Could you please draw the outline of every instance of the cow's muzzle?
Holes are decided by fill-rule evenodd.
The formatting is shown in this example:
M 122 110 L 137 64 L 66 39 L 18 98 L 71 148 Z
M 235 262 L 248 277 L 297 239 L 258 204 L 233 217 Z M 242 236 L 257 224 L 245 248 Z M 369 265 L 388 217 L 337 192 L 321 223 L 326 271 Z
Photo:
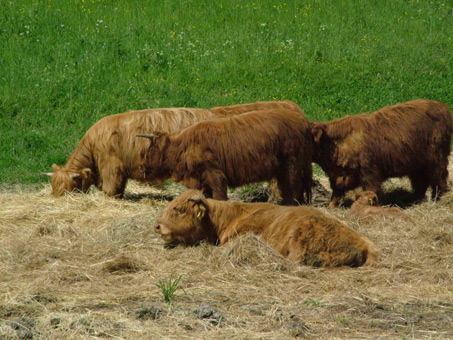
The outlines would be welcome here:
M 163 240 L 168 241 L 166 242 L 172 241 L 172 233 L 170 229 L 166 227 L 161 223 L 159 223 L 155 225 L 155 231 L 161 236 Z
M 163 226 L 160 224 L 156 224 L 155 226 L 155 230 L 157 233 L 161 233 L 162 232 Z

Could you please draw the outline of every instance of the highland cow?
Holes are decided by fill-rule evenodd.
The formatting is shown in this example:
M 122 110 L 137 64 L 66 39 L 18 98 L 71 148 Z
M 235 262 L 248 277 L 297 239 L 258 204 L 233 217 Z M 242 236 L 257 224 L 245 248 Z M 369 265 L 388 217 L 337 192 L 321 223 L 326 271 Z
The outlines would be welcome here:
M 197 123 L 175 134 L 157 133 L 153 135 L 140 135 L 152 139 L 149 148 L 142 151 L 143 172 L 150 172 L 162 177 L 169 177 L 191 189 L 204 190 L 205 194 L 216 199 L 227 200 L 227 186 L 234 187 L 250 183 L 276 179 L 284 204 L 309 203 L 311 196 L 313 143 L 308 121 L 302 114 L 292 111 L 277 109 L 279 110 L 254 111 L 235 116 Z
M 360 186 L 366 191 L 372 191 L 381 196 L 381 183 L 391 177 L 408 176 L 412 183 L 415 199 L 423 199 L 429 185 L 432 189 L 432 198 L 436 199 L 448 190 L 447 182 L 448 174 L 447 170 L 452 131 L 452 117 L 449 109 L 444 103 L 422 99 L 419 99 L 383 108 L 373 113 L 348 116 L 325 123 L 311 122 L 311 128 L 315 143 L 314 162 L 320 165 L 328 176 L 333 193 L 329 207 L 335 207 L 345 192 Z
M 180 243 L 190 245 L 205 240 L 213 244 L 218 244 L 222 245 L 239 236 L 249 233 L 259 236 L 273 248 L 291 260 L 309 265 L 327 267 L 350 266 L 370 266 L 376 264 L 379 257 L 379 251 L 371 241 L 337 220 L 322 213 L 314 208 L 301 206 L 295 207 L 287 207 L 264 203 L 232 203 L 208 199 L 199 191 L 190 190 L 178 197 L 169 204 L 164 214 L 154 227 L 168 245 L 172 245 Z
M 355 195 L 355 201 L 351 206 L 350 211 L 351 215 L 360 218 L 372 218 L 376 217 L 379 218 L 398 219 L 406 221 L 415 224 L 415 221 L 404 213 L 403 211 L 396 207 L 385 207 L 379 206 L 379 201 L 377 195 L 373 192 L 369 191 L 365 191 Z
M 180 130 L 196 122 L 223 117 L 227 115 L 238 114 L 257 108 L 261 109 L 293 107 L 298 113 L 301 109 L 295 104 L 286 100 L 286 102 L 262 102 L 251 104 L 245 104 L 214 108 L 214 112 L 209 110 L 180 108 L 168 109 L 152 109 L 128 112 L 104 117 L 96 123 L 89 129 L 63 167 L 53 165 L 53 173 L 43 173 L 51 177 L 53 196 L 60 196 L 67 192 L 78 191 L 87 192 L 91 185 L 95 185 L 107 195 L 119 197 L 123 195 L 126 183 L 129 178 L 144 182 L 155 184 L 163 181 L 150 172 L 144 173 L 140 170 L 139 153 L 146 141 L 135 139 L 136 134 L 158 131 L 170 133 Z

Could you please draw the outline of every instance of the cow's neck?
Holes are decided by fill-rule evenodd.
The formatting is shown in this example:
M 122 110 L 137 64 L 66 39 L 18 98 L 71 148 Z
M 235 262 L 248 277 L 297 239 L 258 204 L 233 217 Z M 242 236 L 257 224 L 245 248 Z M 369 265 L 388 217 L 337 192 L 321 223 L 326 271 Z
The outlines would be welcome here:
M 224 201 L 220 201 L 211 199 L 208 199 L 208 213 L 209 219 L 217 233 L 218 237 L 220 238 L 227 228 L 233 221 L 237 217 L 239 209 L 237 204 L 232 203 Z
M 168 177 L 172 177 L 175 181 L 179 181 L 182 179 L 176 178 L 175 174 L 182 173 L 179 169 L 181 165 L 181 154 L 180 149 L 176 145 L 170 144 L 161 151 L 161 163 L 159 167 L 162 173 L 168 175 Z
M 93 162 L 93 157 L 92 150 L 87 139 L 83 138 L 78 144 L 66 163 L 64 167 L 69 170 L 81 170 L 85 168 L 89 168 L 93 170 L 94 167 Z

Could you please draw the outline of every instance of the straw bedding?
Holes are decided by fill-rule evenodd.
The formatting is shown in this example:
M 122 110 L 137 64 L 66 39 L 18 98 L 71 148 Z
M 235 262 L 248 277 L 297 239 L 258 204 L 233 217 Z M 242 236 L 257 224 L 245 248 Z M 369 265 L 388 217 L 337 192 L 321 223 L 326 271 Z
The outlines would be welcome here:
M 326 339 L 453 339 L 453 193 L 448 193 L 438 204 L 429 201 L 404 208 L 405 212 L 416 221 L 415 225 L 406 222 L 378 219 L 365 221 L 352 218 L 345 208 L 326 210 L 328 185 L 325 178 L 320 178 L 314 201 L 321 210 L 342 220 L 372 240 L 380 250 L 382 256 L 378 267 L 329 269 L 305 267 L 284 259 L 258 237 L 247 235 L 222 248 L 203 243 L 198 246 L 167 249 L 152 228 L 170 200 L 185 189 L 175 183 L 163 190 L 129 183 L 124 200 L 106 199 L 101 192 L 57 198 L 50 197 L 50 185 L 44 185 L 38 190 L 17 189 L 0 191 L 0 339 L 71 339 L 94 338 L 137 339 L 287 339 L 291 338 Z M 183 277 L 171 305 L 166 304 L 156 282 L 168 280 L 172 274 Z M 397 194 L 404 202 L 405 192 L 395 188 L 402 185 L 407 189 L 407 181 L 393 180 L 386 184 L 387 198 L 392 202 Z M 230 194 L 232 199 L 241 199 L 239 188 Z

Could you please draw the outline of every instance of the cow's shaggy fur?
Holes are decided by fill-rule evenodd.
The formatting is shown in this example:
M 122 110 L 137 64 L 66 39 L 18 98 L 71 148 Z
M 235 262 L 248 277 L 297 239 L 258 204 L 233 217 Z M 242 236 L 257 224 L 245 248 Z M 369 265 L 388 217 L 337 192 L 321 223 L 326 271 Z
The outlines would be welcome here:
M 230 240 L 247 233 L 252 233 L 261 237 L 272 247 L 289 259 L 308 265 L 328 267 L 345 266 L 368 266 L 376 264 L 379 256 L 379 252 L 375 245 L 368 239 L 334 218 L 330 217 L 311 207 L 286 207 L 264 203 L 232 203 L 208 199 L 199 191 L 190 190 L 177 198 L 170 203 L 161 219 L 157 223 L 156 230 L 168 244 L 182 243 L 191 245 L 205 239 L 210 243 L 223 245 Z
M 399 219 L 404 220 L 411 223 L 415 223 L 415 221 L 404 213 L 403 211 L 396 207 L 385 207 L 379 206 L 379 201 L 377 195 L 373 192 L 369 191 L 365 191 L 355 195 L 355 200 L 350 209 L 350 213 L 354 216 L 360 218 L 382 218 Z
M 177 108 L 169 109 L 153 109 L 134 111 L 104 117 L 93 125 L 86 133 L 64 166 L 53 165 L 53 173 L 46 173 L 51 176 L 53 196 L 61 196 L 66 191 L 76 191 L 87 192 L 91 185 L 95 185 L 109 196 L 122 196 L 128 178 L 156 184 L 162 181 L 162 178 L 158 178 L 151 172 L 143 173 L 140 169 L 139 153 L 146 141 L 135 138 L 137 134 L 159 131 L 170 133 L 178 131 L 194 123 L 202 121 L 246 112 L 252 109 L 291 108 L 298 112 L 302 110 L 294 103 L 286 101 L 284 102 L 262 102 L 213 108 L 213 110 Z
M 269 180 L 276 178 L 284 204 L 309 203 L 311 196 L 313 143 L 308 121 L 301 113 L 279 109 L 255 111 L 225 118 L 197 123 L 175 134 L 155 133 L 148 148 L 144 149 L 142 155 L 145 174 L 151 172 L 161 177 L 169 177 L 191 189 L 202 189 L 211 198 L 227 200 L 227 186 L 234 187 L 249 183 Z
M 314 159 L 328 175 L 333 193 L 329 206 L 336 206 L 345 192 L 360 186 L 366 191 L 372 191 L 381 196 L 381 183 L 391 177 L 409 176 L 417 199 L 424 198 L 428 186 L 432 187 L 432 196 L 435 200 L 448 190 L 447 182 L 448 174 L 447 168 L 452 132 L 452 118 L 449 108 L 441 102 L 419 99 L 383 108 L 373 113 L 348 116 L 325 123 L 317 122 L 311 123 L 314 140 L 316 145 Z
M 295 103 L 291 101 L 284 101 L 280 102 L 272 101 L 265 102 L 260 102 L 254 103 L 240 104 L 228 106 L 224 106 L 214 107 L 209 110 L 218 115 L 235 115 L 247 112 L 261 110 L 280 109 L 284 109 L 297 112 L 303 115 L 303 112 L 299 106 Z

